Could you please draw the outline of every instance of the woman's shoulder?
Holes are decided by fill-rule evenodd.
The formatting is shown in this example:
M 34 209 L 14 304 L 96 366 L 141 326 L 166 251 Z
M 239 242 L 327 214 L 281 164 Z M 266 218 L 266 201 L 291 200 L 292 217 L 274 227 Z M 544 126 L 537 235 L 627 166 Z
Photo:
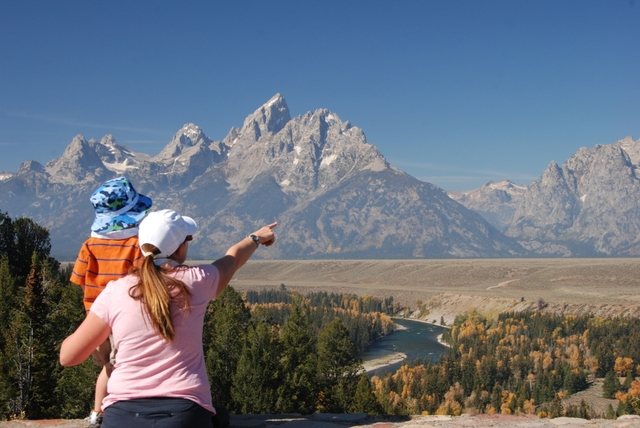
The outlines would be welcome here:
M 110 289 L 114 291 L 117 290 L 124 289 L 128 290 L 132 286 L 136 285 L 139 281 L 139 277 L 133 274 L 129 274 L 125 276 L 111 281 L 106 285 L 105 290 Z
M 189 265 L 191 266 L 184 265 L 179 268 L 187 274 L 198 277 L 208 277 L 213 275 L 217 276 L 218 272 L 216 268 L 211 264 L 202 264 L 198 265 Z

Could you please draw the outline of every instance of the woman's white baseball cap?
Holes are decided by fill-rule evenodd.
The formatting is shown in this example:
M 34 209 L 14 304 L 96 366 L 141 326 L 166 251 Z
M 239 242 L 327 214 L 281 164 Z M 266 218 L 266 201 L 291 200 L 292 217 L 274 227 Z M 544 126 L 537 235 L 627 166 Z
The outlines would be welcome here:
M 154 258 L 167 258 L 172 255 L 187 238 L 189 236 L 194 234 L 197 230 L 197 223 L 191 218 L 186 216 L 182 216 L 174 210 L 165 209 L 149 213 L 140 224 L 138 235 L 140 247 L 146 244 L 151 244 L 160 250 L 160 254 L 155 255 Z M 143 251 L 145 257 L 151 253 Z

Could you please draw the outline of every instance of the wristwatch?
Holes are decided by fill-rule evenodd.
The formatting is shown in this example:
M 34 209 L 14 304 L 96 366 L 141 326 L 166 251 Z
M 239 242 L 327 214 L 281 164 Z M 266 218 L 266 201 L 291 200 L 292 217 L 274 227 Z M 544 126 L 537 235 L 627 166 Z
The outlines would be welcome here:
M 253 234 L 252 234 L 247 237 L 251 238 L 256 245 L 257 246 L 261 245 L 260 244 L 260 242 L 259 237 Z

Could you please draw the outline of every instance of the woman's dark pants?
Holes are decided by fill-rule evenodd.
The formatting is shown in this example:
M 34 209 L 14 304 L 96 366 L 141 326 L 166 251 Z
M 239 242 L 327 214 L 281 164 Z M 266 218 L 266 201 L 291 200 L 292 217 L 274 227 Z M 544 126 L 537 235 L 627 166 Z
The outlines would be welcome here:
M 117 402 L 106 408 L 101 428 L 126 428 L 130 427 L 139 428 L 212 428 L 212 413 L 194 402 L 185 399 L 169 398 L 147 398 L 143 399 L 130 400 Z

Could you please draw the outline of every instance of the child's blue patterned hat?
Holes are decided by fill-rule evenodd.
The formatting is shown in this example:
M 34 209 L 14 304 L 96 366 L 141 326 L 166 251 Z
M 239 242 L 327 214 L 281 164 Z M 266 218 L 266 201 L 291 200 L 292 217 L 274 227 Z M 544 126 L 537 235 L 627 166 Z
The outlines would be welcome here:
M 152 199 L 138 193 L 128 179 L 123 176 L 107 181 L 98 188 L 92 195 L 90 200 L 94 207 L 96 217 L 91 227 L 91 231 L 103 234 L 130 228 L 137 227 L 139 223 L 145 216 L 152 206 Z

